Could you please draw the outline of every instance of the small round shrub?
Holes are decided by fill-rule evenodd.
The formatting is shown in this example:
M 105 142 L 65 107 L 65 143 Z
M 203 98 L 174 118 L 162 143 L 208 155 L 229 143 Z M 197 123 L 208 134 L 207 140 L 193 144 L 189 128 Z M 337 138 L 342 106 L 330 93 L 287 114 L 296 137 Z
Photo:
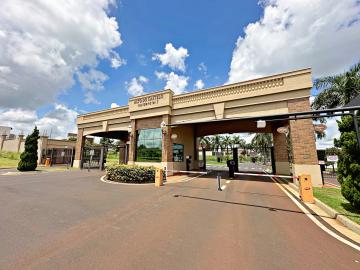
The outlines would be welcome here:
M 139 184 L 146 183 L 155 183 L 155 167 L 149 167 L 134 165 L 112 165 L 106 168 L 106 174 L 107 180 L 118 182 L 129 183 L 135 183 Z

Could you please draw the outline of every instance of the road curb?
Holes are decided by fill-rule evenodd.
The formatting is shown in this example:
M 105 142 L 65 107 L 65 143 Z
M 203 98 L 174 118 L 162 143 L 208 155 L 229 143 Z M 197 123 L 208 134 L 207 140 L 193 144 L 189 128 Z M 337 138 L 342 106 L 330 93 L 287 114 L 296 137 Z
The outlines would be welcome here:
M 360 225 L 359 225 L 353 221 L 341 214 L 329 206 L 318 199 L 314 197 L 315 201 L 315 205 L 316 205 L 322 210 L 328 214 L 331 218 L 335 219 L 343 225 L 352 231 L 360 235 Z M 292 183 L 287 182 L 289 186 L 293 189 L 298 192 L 299 191 L 299 187 Z M 282 178 L 281 181 L 285 181 Z M 297 196 L 299 197 L 298 193 Z
M 106 175 L 103 175 L 100 179 L 101 182 L 109 184 L 121 185 L 132 186 L 143 186 L 154 185 L 154 183 L 148 183 L 138 184 L 126 183 L 111 181 L 106 179 Z

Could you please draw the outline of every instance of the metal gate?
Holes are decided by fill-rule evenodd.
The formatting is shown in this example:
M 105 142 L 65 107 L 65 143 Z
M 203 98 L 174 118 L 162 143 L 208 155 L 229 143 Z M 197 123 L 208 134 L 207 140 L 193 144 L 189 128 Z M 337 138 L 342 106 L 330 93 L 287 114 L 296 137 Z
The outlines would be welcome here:
M 41 164 L 45 164 L 45 160 L 49 159 L 51 167 L 53 165 L 61 165 L 59 164 L 65 165 L 72 166 L 73 160 L 74 160 L 75 150 L 72 148 L 52 148 L 48 149 L 45 149 L 42 151 Z
M 81 168 L 84 169 L 98 169 L 103 170 L 104 168 L 105 158 L 107 153 L 106 149 L 103 145 L 102 147 L 84 147 L 83 150 L 81 164 Z

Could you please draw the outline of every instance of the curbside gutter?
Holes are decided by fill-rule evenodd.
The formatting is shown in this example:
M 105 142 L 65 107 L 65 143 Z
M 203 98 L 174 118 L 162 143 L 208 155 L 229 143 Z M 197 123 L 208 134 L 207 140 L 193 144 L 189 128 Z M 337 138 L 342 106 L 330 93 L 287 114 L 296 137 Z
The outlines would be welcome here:
M 359 225 L 353 221 L 343 215 L 339 213 L 335 210 L 327 205 L 316 198 L 314 198 L 315 200 L 315 204 L 330 216 L 335 219 L 348 228 L 354 232 L 360 235 L 360 225 Z
M 335 210 L 318 199 L 314 197 L 315 201 L 315 205 L 317 206 L 326 213 L 332 218 L 336 220 L 349 229 L 354 232 L 360 235 L 360 225 L 351 220 L 343 215 L 339 213 Z M 287 182 L 287 183 L 292 189 L 298 193 L 299 191 L 299 187 L 292 183 Z M 285 182 L 283 181 L 285 180 L 281 179 L 279 180 Z M 299 197 L 299 194 L 297 194 L 297 197 Z

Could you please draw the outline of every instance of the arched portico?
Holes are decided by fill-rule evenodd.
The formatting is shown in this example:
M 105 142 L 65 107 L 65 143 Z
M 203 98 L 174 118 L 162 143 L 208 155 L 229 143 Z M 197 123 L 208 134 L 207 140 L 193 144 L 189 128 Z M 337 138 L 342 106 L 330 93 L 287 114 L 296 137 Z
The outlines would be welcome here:
M 129 147 L 129 163 L 138 163 L 173 169 L 186 169 L 185 156 L 192 156 L 192 161 L 190 169 L 198 169 L 197 150 L 197 137 L 207 135 L 222 133 L 253 132 L 265 132 L 272 133 L 274 139 L 276 172 L 283 174 L 290 174 L 290 168 L 288 159 L 286 135 L 277 132 L 279 127 L 288 127 L 290 131 L 290 137 L 293 159 L 292 170 L 295 175 L 303 173 L 311 174 L 314 185 L 321 185 L 321 175 L 317 159 L 313 124 L 311 119 L 290 120 L 281 116 L 289 113 L 309 111 L 310 107 L 309 97 L 312 86 L 311 69 L 303 69 L 223 86 L 211 88 L 175 96 L 171 90 L 165 90 L 129 99 L 127 106 L 80 115 L 76 121 L 79 127 L 76 160 L 81 160 L 80 152 L 83 144 L 83 137 L 92 134 L 101 134 L 105 137 L 112 132 L 117 132 L 128 139 Z M 266 127 L 258 128 L 256 124 L 258 120 L 266 120 Z M 160 128 L 162 122 L 165 126 Z

